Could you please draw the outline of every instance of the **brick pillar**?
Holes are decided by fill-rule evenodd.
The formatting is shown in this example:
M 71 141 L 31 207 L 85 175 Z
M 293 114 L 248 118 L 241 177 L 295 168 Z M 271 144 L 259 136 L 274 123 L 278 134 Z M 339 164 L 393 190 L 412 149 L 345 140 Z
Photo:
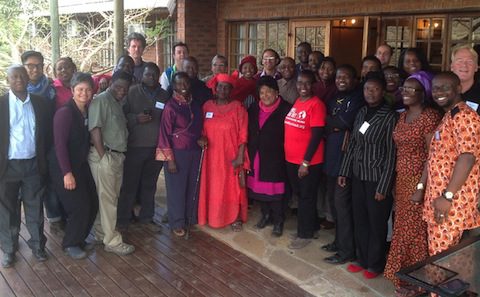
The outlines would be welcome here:
M 210 71 L 211 65 L 211 60 L 217 53 L 217 0 L 177 0 L 177 31 L 176 40 L 183 41 L 188 45 L 190 51 L 190 55 L 198 59 L 200 77 L 207 75 Z

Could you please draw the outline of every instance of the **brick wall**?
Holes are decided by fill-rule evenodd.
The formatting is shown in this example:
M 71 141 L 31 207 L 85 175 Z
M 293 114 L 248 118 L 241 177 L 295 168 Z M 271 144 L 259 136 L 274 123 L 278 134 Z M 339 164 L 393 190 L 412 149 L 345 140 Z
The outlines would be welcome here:
M 225 53 L 227 49 L 226 33 L 227 25 L 227 21 L 284 19 L 297 18 L 329 18 L 341 16 L 354 16 L 388 14 L 407 14 L 430 13 L 441 13 L 447 11 L 468 11 L 472 9 L 480 10 L 480 0 L 302 0 L 304 1 L 293 0 L 218 0 L 217 44 L 219 52 Z
M 211 60 L 217 53 L 217 0 L 177 0 L 177 33 L 176 40 L 183 41 L 188 45 L 190 51 L 190 55 L 198 59 L 200 68 L 199 71 L 201 77 L 209 73 Z

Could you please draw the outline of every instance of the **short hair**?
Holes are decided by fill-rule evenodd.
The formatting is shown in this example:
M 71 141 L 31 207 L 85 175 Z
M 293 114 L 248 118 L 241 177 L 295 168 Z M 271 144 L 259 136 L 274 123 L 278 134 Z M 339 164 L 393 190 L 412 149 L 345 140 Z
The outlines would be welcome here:
M 73 66 L 73 67 L 74 72 L 77 72 L 77 67 L 75 63 L 73 61 L 71 57 L 60 57 L 56 62 L 53 68 L 53 72 L 55 77 L 57 76 L 56 69 L 57 64 L 62 61 L 69 63 Z
M 322 60 L 320 65 L 321 65 L 326 62 L 332 63 L 335 69 L 336 67 L 336 62 L 334 58 L 330 56 L 326 56 L 328 57 L 324 57 Z
M 197 59 L 193 56 L 189 56 L 185 58 L 184 57 L 183 62 L 189 61 L 188 62 L 194 63 L 197 67 L 198 69 L 199 64 Z
M 131 32 L 126 38 L 126 44 L 127 48 L 129 47 L 132 40 L 136 40 L 141 42 L 143 48 L 146 48 L 146 39 L 144 35 L 140 33 L 136 32 Z
M 379 83 L 384 90 L 386 89 L 386 81 L 382 71 L 371 71 L 367 73 L 364 82 L 365 84 L 370 81 L 373 81 Z
M 389 45 L 387 43 L 384 43 L 380 44 L 377 48 L 377 49 L 381 47 L 382 46 L 387 47 L 389 49 L 390 55 L 393 55 L 393 48 Z
M 40 52 L 36 51 L 31 50 L 24 52 L 21 56 L 21 60 L 23 65 L 24 64 L 28 58 L 32 57 L 36 57 L 40 59 L 40 61 L 43 65 L 44 61 L 44 57 L 43 56 Z
M 302 70 L 298 75 L 298 77 L 303 76 L 305 76 L 309 78 L 312 83 L 316 82 L 315 75 L 313 71 L 309 70 Z
M 177 42 L 173 44 L 172 49 L 172 54 L 174 54 L 176 49 L 176 47 L 185 47 L 187 49 L 187 53 L 189 50 L 187 44 L 183 42 Z
M 456 54 L 457 54 L 457 52 L 463 49 L 467 49 L 472 55 L 474 58 L 475 66 L 477 66 L 478 62 L 478 54 L 473 47 L 469 44 L 458 44 L 452 48 L 451 57 L 451 62 L 453 62 Z
M 399 73 L 400 73 L 400 69 L 399 69 L 395 66 L 390 65 L 388 66 L 387 66 L 383 68 L 383 72 L 388 71 L 386 70 L 391 70 L 396 72 Z
M 131 64 L 132 62 L 134 66 L 135 64 L 133 58 L 131 56 L 124 54 L 125 55 L 121 55 L 117 60 L 116 66 L 117 65 L 118 65 L 121 60 L 124 59 L 130 60 Z
M 262 54 L 262 60 L 261 65 L 263 65 L 263 56 L 266 52 L 270 51 L 271 53 L 272 51 L 277 61 L 276 65 L 278 65 L 280 62 L 280 57 L 278 53 L 273 49 L 272 48 L 268 48 L 264 50 Z
M 14 64 L 10 65 L 7 69 L 6 74 L 7 72 L 7 76 L 11 74 L 14 70 L 17 70 L 24 71 L 24 73 L 28 75 L 26 70 L 24 66 L 19 64 Z
M 191 80 L 187 73 L 183 71 L 179 71 L 174 74 L 172 78 L 172 86 L 173 88 L 176 83 L 177 78 L 178 79 L 183 79 L 181 78 L 188 80 L 190 82 Z
M 91 75 L 87 73 L 81 72 L 75 72 L 72 77 L 71 82 L 70 80 L 71 87 L 72 89 L 79 84 L 85 82 L 89 84 L 92 89 L 94 88 L 94 82 Z
M 218 54 L 216 55 L 212 58 L 211 64 L 213 65 L 215 61 L 216 60 L 220 59 L 225 61 L 226 64 L 228 62 L 226 57 L 222 55 Z
M 286 61 L 291 61 L 295 66 L 295 60 L 292 58 L 288 56 L 287 56 L 283 58 L 282 57 L 281 62 Z
M 340 70 L 345 70 L 351 74 L 352 78 L 357 78 L 357 71 L 355 67 L 350 64 L 341 64 L 337 69 L 337 73 Z
M 371 61 L 377 64 L 379 70 L 383 69 L 382 68 L 381 62 L 376 56 L 372 55 L 367 55 L 362 59 L 361 66 L 367 61 Z
M 131 84 L 133 80 L 133 75 L 129 73 L 122 70 L 118 70 L 120 71 L 116 71 L 112 76 L 111 82 L 113 83 L 116 81 L 121 79 L 126 81 L 130 83 Z
M 257 85 L 257 93 L 259 93 L 262 86 L 266 86 L 277 91 L 279 91 L 279 87 L 277 81 L 277 80 L 270 76 L 266 75 L 259 78 L 256 85 Z
M 301 42 L 297 45 L 297 48 L 302 47 L 306 47 L 308 51 L 312 52 L 312 49 L 311 44 L 305 41 Z
M 438 78 L 446 78 L 451 79 L 454 83 L 456 86 L 461 85 L 461 82 L 459 78 L 454 72 L 450 71 L 444 71 L 439 73 L 433 77 L 432 81 Z
M 160 70 L 156 63 L 150 62 L 146 62 L 144 65 L 144 69 L 148 69 L 146 68 L 153 70 L 157 76 L 160 76 Z

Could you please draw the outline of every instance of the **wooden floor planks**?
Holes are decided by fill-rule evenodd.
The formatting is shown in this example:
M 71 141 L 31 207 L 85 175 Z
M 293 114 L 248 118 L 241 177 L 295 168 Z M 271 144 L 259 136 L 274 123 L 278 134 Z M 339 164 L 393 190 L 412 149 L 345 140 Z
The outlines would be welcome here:
M 167 226 L 163 226 L 163 231 L 155 233 L 146 228 L 142 229 L 135 225 L 125 234 L 125 240 L 136 246 L 136 252 L 129 256 L 120 257 L 104 251 L 102 246 L 97 246 L 87 259 L 76 261 L 65 255 L 62 249 L 60 237 L 50 233 L 47 222 L 45 230 L 48 239 L 46 247 L 49 257 L 48 261 L 40 263 L 33 257 L 26 241 L 29 237 L 24 224 L 22 223 L 17 260 L 13 268 L 0 268 L 0 297 L 21 296 L 57 297 L 78 296 L 120 297 L 129 296 L 145 297 L 150 296 L 159 296 L 231 297 L 250 296 L 254 297 L 273 296 L 280 297 L 311 296 L 289 281 L 203 232 L 193 229 L 189 240 L 174 237 L 168 230 Z

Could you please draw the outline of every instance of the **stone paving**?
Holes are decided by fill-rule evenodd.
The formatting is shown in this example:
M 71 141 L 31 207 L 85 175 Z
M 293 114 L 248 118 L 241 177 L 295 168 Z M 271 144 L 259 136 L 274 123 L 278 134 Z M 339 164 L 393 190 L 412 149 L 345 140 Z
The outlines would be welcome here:
M 323 258 L 331 254 L 320 249 L 320 246 L 332 241 L 334 236 L 333 230 L 320 230 L 319 238 L 303 249 L 294 251 L 287 248 L 289 241 L 288 235 L 295 232 L 296 225 L 295 217 L 289 217 L 286 222 L 283 237 L 277 238 L 271 236 L 272 226 L 268 226 L 262 230 L 255 229 L 253 226 L 260 216 L 259 208 L 253 207 L 249 212 L 249 219 L 242 232 L 233 232 L 230 227 L 219 229 L 213 229 L 205 226 L 197 228 L 210 234 L 217 239 L 224 242 L 233 248 L 245 254 L 297 284 L 302 288 L 315 296 L 330 297 L 336 296 L 347 297 L 359 297 L 364 296 L 387 297 L 394 296 L 394 288 L 392 284 L 381 276 L 371 280 L 364 279 L 361 273 L 351 274 L 346 269 L 347 264 L 335 266 L 323 262 Z M 165 190 L 162 175 L 158 182 L 157 201 L 162 205 L 165 200 Z

